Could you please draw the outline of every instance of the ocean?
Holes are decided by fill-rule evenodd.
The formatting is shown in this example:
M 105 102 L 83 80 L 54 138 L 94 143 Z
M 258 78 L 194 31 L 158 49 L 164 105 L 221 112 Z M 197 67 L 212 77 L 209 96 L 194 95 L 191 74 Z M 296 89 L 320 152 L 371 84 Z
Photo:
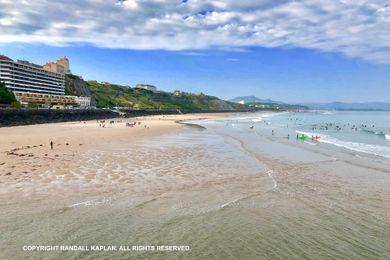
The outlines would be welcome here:
M 264 134 L 271 133 L 274 129 L 274 135 L 284 137 L 296 138 L 296 134 L 309 136 L 308 141 L 313 136 L 317 137 L 316 142 L 325 143 L 351 150 L 363 153 L 370 154 L 382 157 L 390 158 L 390 111 L 309 111 L 311 112 L 291 113 L 273 113 L 257 116 L 242 117 L 236 118 L 236 125 L 245 127 L 254 125 L 255 131 L 260 131 Z

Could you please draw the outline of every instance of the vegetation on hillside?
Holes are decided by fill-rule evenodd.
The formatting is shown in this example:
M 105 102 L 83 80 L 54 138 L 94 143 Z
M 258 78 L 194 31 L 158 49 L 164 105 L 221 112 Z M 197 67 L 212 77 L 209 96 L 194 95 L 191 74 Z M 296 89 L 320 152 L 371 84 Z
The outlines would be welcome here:
M 177 95 L 171 93 L 163 92 L 154 93 L 154 92 L 144 89 L 132 88 L 116 85 L 104 85 L 94 81 L 88 81 L 88 85 L 91 93 L 91 96 L 95 98 L 97 108 L 112 107 L 126 107 L 135 109 L 152 110 L 184 110 L 188 111 L 227 110 L 244 110 L 248 108 L 247 106 L 233 103 L 221 100 L 216 97 L 200 94 L 198 95 L 184 92 Z
M 285 110 L 291 110 L 304 109 L 306 107 L 286 104 L 264 103 L 253 103 L 244 105 L 242 104 L 222 100 L 216 97 L 202 94 L 197 94 L 182 92 L 175 92 L 175 94 L 161 91 L 155 92 L 140 88 L 133 88 L 112 84 L 109 85 L 100 83 L 96 81 L 85 81 L 80 77 L 73 75 L 66 75 L 65 93 L 69 95 L 90 96 L 92 104 L 99 108 L 112 108 L 116 107 L 133 109 L 138 110 L 156 110 L 175 111 L 179 110 L 184 112 L 192 111 L 196 112 L 203 111 L 227 111 L 240 110 L 244 111 L 253 110 L 274 110 L 278 111 Z

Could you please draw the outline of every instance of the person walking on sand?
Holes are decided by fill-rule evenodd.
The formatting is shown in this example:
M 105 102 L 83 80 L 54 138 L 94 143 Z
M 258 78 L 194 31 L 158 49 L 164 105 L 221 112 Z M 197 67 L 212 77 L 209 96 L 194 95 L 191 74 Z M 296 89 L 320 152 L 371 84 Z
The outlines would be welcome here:
M 53 149 L 53 144 L 54 144 L 52 140 L 50 143 L 51 149 Z

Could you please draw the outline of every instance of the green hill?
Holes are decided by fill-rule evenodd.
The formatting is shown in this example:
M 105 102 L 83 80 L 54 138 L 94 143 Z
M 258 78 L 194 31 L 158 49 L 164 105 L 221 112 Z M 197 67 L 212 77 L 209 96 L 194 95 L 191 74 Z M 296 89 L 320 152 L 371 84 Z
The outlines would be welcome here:
M 95 99 L 97 108 L 124 107 L 146 110 L 170 110 L 203 111 L 214 110 L 218 111 L 229 110 L 247 110 L 248 106 L 225 101 L 215 97 L 202 94 L 194 94 L 181 92 L 175 95 L 171 93 L 163 92 L 159 92 L 155 93 L 148 90 L 115 85 L 104 85 L 95 81 L 89 81 L 87 82 L 91 95 Z

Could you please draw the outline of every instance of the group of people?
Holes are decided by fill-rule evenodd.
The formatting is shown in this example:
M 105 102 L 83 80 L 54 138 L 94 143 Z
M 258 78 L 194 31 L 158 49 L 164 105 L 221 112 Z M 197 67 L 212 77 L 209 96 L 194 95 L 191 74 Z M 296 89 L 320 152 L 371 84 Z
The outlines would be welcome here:
M 301 134 L 297 133 L 296 138 L 296 140 L 305 140 L 309 138 L 310 137 L 304 134 Z M 321 138 L 319 135 L 312 135 L 311 138 L 312 141 L 319 141 L 317 140 Z M 272 136 L 276 135 L 275 134 L 275 130 L 273 128 L 271 131 Z M 290 140 L 290 134 L 287 134 L 286 139 Z M 254 129 L 254 126 L 253 125 L 248 128 L 253 129 Z
M 128 122 L 126 123 L 126 127 L 134 127 L 138 125 L 139 127 L 141 124 L 141 122 L 139 121 L 137 122 Z M 144 124 L 144 128 L 147 128 L 146 124 L 145 126 Z
M 132 122 L 126 122 L 125 126 L 127 127 L 131 127 L 131 128 L 136 126 L 140 126 L 142 124 L 141 121 L 136 121 Z M 99 125 L 99 127 L 104 128 L 106 128 L 106 124 L 106 120 L 98 120 L 96 121 Z M 118 121 L 112 120 L 110 120 L 107 124 L 112 125 L 116 123 L 122 123 L 122 120 L 116 120 Z M 145 125 L 144 126 L 145 129 L 149 129 L 149 126 Z
M 312 130 L 318 130 L 316 129 L 323 130 L 328 130 L 332 128 L 333 128 L 337 131 L 341 131 L 344 128 L 349 128 L 354 131 L 357 131 L 359 128 L 359 126 L 354 124 L 346 123 L 348 124 L 340 124 L 330 123 L 326 123 L 323 125 L 319 125 L 321 126 L 314 125 L 312 128 Z M 360 128 L 366 128 L 368 127 L 367 124 L 362 124 L 361 123 Z M 376 127 L 374 126 L 376 125 L 372 125 L 372 128 Z

